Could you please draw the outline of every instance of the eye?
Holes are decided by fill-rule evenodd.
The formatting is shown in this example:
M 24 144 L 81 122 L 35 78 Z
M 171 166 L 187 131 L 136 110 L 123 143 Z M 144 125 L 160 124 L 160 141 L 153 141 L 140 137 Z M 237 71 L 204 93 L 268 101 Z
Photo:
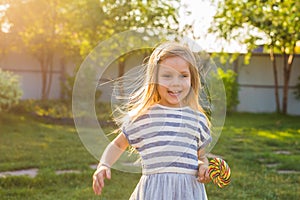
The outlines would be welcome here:
M 162 77 L 166 78 L 170 78 L 172 76 L 168 74 L 163 74 Z
M 181 74 L 180 77 L 182 78 L 186 78 L 190 76 L 187 74 Z

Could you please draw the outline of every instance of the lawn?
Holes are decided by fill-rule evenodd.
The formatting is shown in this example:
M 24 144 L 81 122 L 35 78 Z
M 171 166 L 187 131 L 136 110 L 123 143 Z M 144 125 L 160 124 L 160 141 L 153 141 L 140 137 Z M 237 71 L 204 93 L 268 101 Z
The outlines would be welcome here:
M 139 179 L 139 175 L 112 170 L 112 181 L 107 181 L 102 197 L 94 196 L 91 185 L 93 170 L 89 165 L 98 163 L 96 159 L 88 153 L 82 144 L 73 125 L 53 124 L 25 113 L 10 112 L 0 114 L 0 172 L 22 169 L 35 168 L 39 169 L 38 175 L 34 178 L 25 176 L 0 178 L 0 199 L 90 199 L 117 200 L 128 199 Z M 272 114 L 259 114 L 238 113 L 227 116 L 223 132 L 217 144 L 212 153 L 224 157 L 231 167 L 232 173 L 232 183 L 227 187 L 221 190 L 211 183 L 207 184 L 207 192 L 210 200 L 223 199 L 235 200 L 280 199 L 297 200 L 300 196 L 300 162 L 300 117 L 284 116 Z M 79 170 L 81 173 L 75 173 L 56 175 L 55 170 L 71 170 Z

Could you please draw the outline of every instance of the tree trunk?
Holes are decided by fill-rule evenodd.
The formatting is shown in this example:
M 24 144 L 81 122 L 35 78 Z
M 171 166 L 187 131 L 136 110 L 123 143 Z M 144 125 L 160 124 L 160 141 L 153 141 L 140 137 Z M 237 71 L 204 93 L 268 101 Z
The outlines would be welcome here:
M 61 85 L 60 98 L 62 99 L 66 99 L 66 89 L 65 91 L 64 86 L 66 83 L 66 71 L 65 67 L 66 63 L 65 64 L 65 59 L 63 56 L 60 60 L 60 87 Z
M 283 55 L 284 69 L 283 68 L 284 74 L 284 78 L 283 95 L 282 108 L 282 112 L 283 114 L 287 114 L 288 103 L 288 99 L 289 83 L 290 77 L 294 55 L 293 53 L 288 56 L 284 51 Z
M 39 60 L 40 62 L 41 73 L 42 83 L 41 98 L 42 100 L 46 100 L 47 99 L 46 94 L 47 77 L 47 62 L 45 60 L 44 52 L 42 52 Z
M 49 97 L 52 83 L 53 71 L 53 60 L 54 58 L 53 53 L 49 53 L 47 56 L 47 67 L 48 65 L 47 69 L 48 69 L 46 72 L 47 79 L 46 86 L 46 93 L 45 95 L 47 100 Z
M 52 82 L 53 58 L 53 53 L 46 52 L 48 51 L 44 49 L 43 49 L 41 53 L 38 57 L 39 57 L 40 66 L 41 70 L 42 85 L 41 98 L 43 100 L 48 100 Z
M 278 75 L 277 70 L 276 59 L 274 55 L 273 47 L 271 47 L 270 52 L 270 58 L 272 63 L 274 78 L 274 90 L 275 98 L 276 108 L 276 112 L 279 113 L 281 112 L 280 107 L 279 95 L 278 90 L 279 90 L 278 85 Z

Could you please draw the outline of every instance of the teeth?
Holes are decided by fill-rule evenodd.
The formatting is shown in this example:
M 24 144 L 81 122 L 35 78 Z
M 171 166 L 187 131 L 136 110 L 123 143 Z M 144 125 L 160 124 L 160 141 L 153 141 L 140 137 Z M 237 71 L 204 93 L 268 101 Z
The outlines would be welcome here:
M 170 93 L 174 93 L 175 94 L 180 93 L 180 91 L 169 91 Z

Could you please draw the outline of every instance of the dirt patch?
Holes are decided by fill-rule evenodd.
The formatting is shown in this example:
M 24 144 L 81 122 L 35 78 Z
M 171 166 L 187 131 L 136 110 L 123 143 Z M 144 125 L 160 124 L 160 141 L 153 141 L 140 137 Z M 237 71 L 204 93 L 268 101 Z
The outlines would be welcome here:
M 77 174 L 82 173 L 78 170 L 59 170 L 55 171 L 56 176 L 57 175 L 64 174 Z
M 280 174 L 300 174 L 300 171 L 290 170 L 278 170 L 277 173 Z
M 274 168 L 278 166 L 280 164 L 278 163 L 268 163 L 270 164 L 266 164 L 266 167 L 270 168 Z
M 12 171 L 0 172 L 0 178 L 3 178 L 9 176 L 28 176 L 32 178 L 36 177 L 36 176 L 38 173 L 38 169 L 34 168 L 30 169 L 28 169 L 20 170 Z
M 276 154 L 289 155 L 292 153 L 290 151 L 280 150 L 278 151 L 273 152 Z

